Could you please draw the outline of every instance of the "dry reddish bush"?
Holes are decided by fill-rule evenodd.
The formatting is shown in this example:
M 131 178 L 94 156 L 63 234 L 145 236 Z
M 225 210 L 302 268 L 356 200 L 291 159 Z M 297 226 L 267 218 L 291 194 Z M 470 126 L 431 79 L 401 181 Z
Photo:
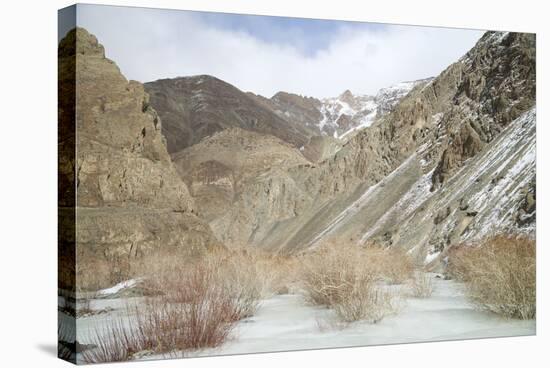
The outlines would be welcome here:
M 85 359 L 92 363 L 133 359 L 134 354 L 143 351 L 149 351 L 161 354 L 171 354 L 175 351 L 182 352 L 221 345 L 228 337 L 238 320 L 252 316 L 257 309 L 265 287 L 255 256 L 240 252 L 215 251 L 208 253 L 201 258 L 177 262 L 163 257 L 158 259 L 157 264 L 141 270 L 147 280 L 147 284 L 155 296 L 146 298 L 144 302 L 128 309 L 128 321 L 116 321 L 104 331 L 97 332 L 93 342 L 99 348 L 85 355 Z
M 110 325 L 102 329 L 96 329 L 91 337 L 92 343 L 97 347 L 82 352 L 82 359 L 87 363 L 101 363 L 126 361 L 132 359 L 133 354 L 143 350 L 142 343 L 129 327 L 127 327 L 122 319 L 117 320 L 113 320 Z
M 220 281 L 213 269 L 202 263 L 197 263 L 189 268 L 181 278 L 178 288 L 170 291 L 163 296 L 150 298 L 141 306 L 136 307 L 137 333 L 141 340 L 146 342 L 144 349 L 162 353 L 168 352 L 172 350 L 185 350 L 219 346 L 225 341 L 239 317 L 240 307 L 239 301 Z
M 478 244 L 470 245 L 455 246 L 449 253 L 448 273 L 465 283 L 469 296 L 473 303 L 484 309 L 509 317 L 523 319 L 535 318 L 536 314 L 536 245 L 534 240 L 523 236 L 505 235 L 499 235 L 484 240 Z
M 83 356 L 84 360 L 89 363 L 130 360 L 139 352 L 148 351 L 160 354 L 170 354 L 176 351 L 183 352 L 192 350 L 219 346 L 227 339 L 235 324 L 243 315 L 243 301 L 227 285 L 220 277 L 220 263 L 209 259 L 187 265 L 184 272 L 178 273 L 160 296 L 146 298 L 144 302 L 128 307 L 127 318 L 114 321 L 103 330 L 97 330 L 91 342 L 99 347 L 86 352 Z

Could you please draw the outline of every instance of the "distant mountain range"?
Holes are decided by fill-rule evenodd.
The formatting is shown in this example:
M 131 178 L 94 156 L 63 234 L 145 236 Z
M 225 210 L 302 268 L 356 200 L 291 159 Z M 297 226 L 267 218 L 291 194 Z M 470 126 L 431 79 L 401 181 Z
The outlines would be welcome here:
M 374 120 L 391 111 L 398 102 L 417 85 L 429 82 L 430 78 L 422 80 L 401 83 L 382 89 L 374 96 L 364 95 L 355 96 L 348 89 L 336 98 L 319 99 L 280 91 L 270 98 L 244 92 L 226 82 L 209 75 L 163 79 L 145 84 L 145 88 L 151 97 L 151 104 L 155 106 L 163 122 L 163 133 L 166 137 L 169 152 L 174 153 L 196 143 L 205 137 L 227 128 L 235 127 L 273 135 L 299 148 L 305 146 L 312 136 L 330 136 L 335 138 L 344 139 L 357 130 L 370 126 Z

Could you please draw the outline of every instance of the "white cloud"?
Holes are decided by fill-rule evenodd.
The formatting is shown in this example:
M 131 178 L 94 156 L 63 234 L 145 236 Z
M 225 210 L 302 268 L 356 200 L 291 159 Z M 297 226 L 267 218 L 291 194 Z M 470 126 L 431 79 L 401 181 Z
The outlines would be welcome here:
M 381 30 L 367 30 L 343 25 L 330 40 L 329 46 L 312 55 L 305 54 L 289 40 L 288 44 L 269 43 L 258 39 L 248 33 L 224 29 L 207 24 L 189 12 L 172 12 L 163 10 L 93 6 L 79 6 L 77 23 L 96 35 L 106 49 L 107 56 L 117 62 L 126 77 L 144 82 L 164 78 L 201 74 L 213 75 L 232 84 L 245 91 L 251 91 L 269 97 L 280 90 L 318 97 L 336 96 L 347 88 L 356 93 L 373 94 L 379 89 L 401 81 L 418 79 L 436 75 L 470 49 L 482 35 L 481 31 L 405 26 L 388 26 Z

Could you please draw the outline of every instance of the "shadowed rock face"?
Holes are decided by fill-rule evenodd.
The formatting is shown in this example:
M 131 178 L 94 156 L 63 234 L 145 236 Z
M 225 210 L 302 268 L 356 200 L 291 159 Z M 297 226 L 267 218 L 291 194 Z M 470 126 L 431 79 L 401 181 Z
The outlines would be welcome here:
M 75 79 L 76 117 L 64 105 L 60 106 L 60 127 L 76 126 L 76 165 L 77 219 L 78 227 L 76 241 L 79 256 L 90 257 L 122 255 L 138 255 L 162 246 L 176 246 L 188 251 L 199 250 L 217 243 L 208 225 L 195 216 L 193 201 L 184 182 L 180 179 L 169 157 L 161 132 L 161 122 L 155 111 L 149 106 L 148 97 L 140 83 L 126 80 L 114 62 L 105 58 L 104 50 L 95 37 L 83 29 L 77 28 L 69 33 L 59 46 L 59 68 L 61 99 L 71 90 L 70 79 Z M 67 171 L 67 178 L 71 178 L 71 172 Z
M 250 93 L 248 95 L 262 105 L 276 113 L 279 117 L 296 125 L 298 125 L 306 129 L 310 135 L 319 135 L 323 132 L 318 128 L 319 121 L 323 118 L 320 110 L 322 106 L 322 102 L 318 99 L 281 91 L 277 93 L 271 98 L 267 98 L 263 96 Z
M 297 147 L 304 145 L 312 133 L 300 125 L 291 123 L 281 118 L 274 112 L 249 94 L 243 92 L 231 85 L 212 76 L 203 75 L 199 76 L 164 79 L 144 84 L 151 97 L 151 104 L 159 113 L 163 121 L 163 133 L 167 140 L 167 145 L 169 153 L 175 153 L 197 143 L 203 138 L 225 129 L 235 127 L 260 133 L 273 135 Z

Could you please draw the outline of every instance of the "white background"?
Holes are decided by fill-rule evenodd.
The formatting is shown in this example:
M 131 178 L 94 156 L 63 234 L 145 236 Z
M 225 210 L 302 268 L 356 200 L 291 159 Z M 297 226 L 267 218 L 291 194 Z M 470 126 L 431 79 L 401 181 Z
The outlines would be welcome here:
M 2 216 L 0 223 L 0 365 L 6 367 L 55 367 L 69 364 L 55 359 L 57 305 L 56 300 L 56 213 L 57 9 L 72 4 L 62 0 L 30 1 L 4 0 L 1 5 L 0 82 L 0 209 Z M 403 366 L 410 367 L 490 367 L 549 366 L 548 284 L 550 261 L 546 248 L 548 240 L 548 167 L 550 139 L 548 123 L 545 119 L 550 101 L 547 95 L 549 59 L 548 51 L 549 23 L 545 1 L 519 0 L 514 1 L 460 0 L 451 1 L 401 0 L 356 1 L 240 0 L 189 0 L 123 1 L 107 1 L 113 4 L 230 12 L 371 21 L 379 22 L 537 32 L 537 93 L 538 215 L 538 312 L 536 337 L 511 338 L 283 353 L 122 364 L 116 366 L 181 367 L 212 367 L 216 366 L 265 367 L 335 367 L 352 366 L 379 367 Z

